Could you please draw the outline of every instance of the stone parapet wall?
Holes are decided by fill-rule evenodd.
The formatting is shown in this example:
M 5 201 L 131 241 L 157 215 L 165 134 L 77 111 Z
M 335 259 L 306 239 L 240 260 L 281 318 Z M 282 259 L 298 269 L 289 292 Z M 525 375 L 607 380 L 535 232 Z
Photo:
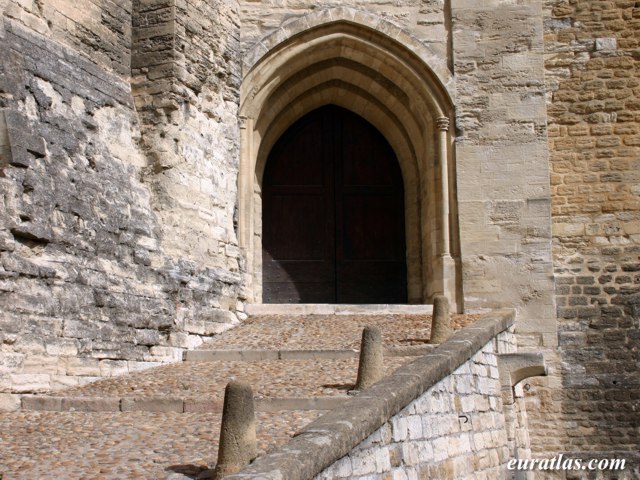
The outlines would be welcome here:
M 515 348 L 514 342 L 507 339 L 504 333 L 485 346 L 451 374 L 436 384 L 392 418 L 347 455 L 315 477 L 319 479 L 353 478 L 384 479 L 391 473 L 391 478 L 488 479 L 508 478 L 505 465 L 512 456 L 508 448 L 507 433 L 500 395 L 500 383 L 497 373 L 497 352 L 505 353 Z
M 505 405 L 498 363 L 500 354 L 514 353 L 517 349 L 513 327 L 514 313 L 502 311 L 487 316 L 456 334 L 429 354 L 399 369 L 337 410 L 327 414 L 306 427 L 286 446 L 257 460 L 241 472 L 227 478 L 235 480 L 258 478 L 317 479 L 344 478 L 381 479 L 434 478 L 445 479 L 484 478 L 489 479 L 510 478 L 506 463 L 517 455 L 526 459 L 529 453 L 526 442 L 526 415 L 521 398 L 509 406 Z
M 556 422 L 564 427 L 556 430 L 554 446 L 562 451 L 595 452 L 613 452 L 624 457 L 639 449 L 640 379 L 637 374 L 640 338 L 640 40 L 640 4 L 632 1 L 578 1 L 547 1 L 545 13 L 545 57 L 552 195 L 553 245 L 561 368 L 564 385 L 551 396 L 544 395 L 542 402 L 554 405 Z M 541 438 L 533 443 L 533 449 L 541 452 L 548 448 L 548 442 Z M 532 427 L 548 428 L 540 422 L 531 421 Z

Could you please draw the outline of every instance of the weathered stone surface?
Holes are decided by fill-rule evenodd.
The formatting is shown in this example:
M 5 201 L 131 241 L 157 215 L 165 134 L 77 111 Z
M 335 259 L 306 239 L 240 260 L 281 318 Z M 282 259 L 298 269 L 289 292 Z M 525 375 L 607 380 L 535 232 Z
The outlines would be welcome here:
M 638 310 L 633 308 L 639 279 L 633 272 L 640 250 L 636 230 L 640 216 L 637 160 L 640 148 L 636 140 L 640 128 L 637 43 L 628 36 L 638 28 L 637 6 L 632 2 L 568 2 L 550 1 L 545 15 L 556 24 L 546 25 L 546 70 L 548 91 L 549 133 L 554 242 L 554 260 L 562 383 L 562 390 L 537 389 L 529 416 L 531 428 L 545 433 L 539 437 L 532 436 L 532 448 L 539 453 L 553 447 L 556 451 L 636 450 L 640 438 L 636 427 L 640 417 L 625 400 L 639 396 L 638 382 L 631 378 L 630 366 L 637 361 Z M 535 405 L 554 405 L 546 417 L 537 415 Z M 549 418 L 563 427 L 559 432 L 548 432 Z
M 22 409 L 26 410 L 30 410 L 55 411 L 62 411 L 62 399 L 59 397 L 35 396 L 23 396 L 21 400 Z
M 233 226 L 233 190 L 235 170 L 236 124 L 232 106 L 237 95 L 238 76 L 233 77 L 234 64 L 212 52 L 233 51 L 225 32 L 236 29 L 231 8 L 220 18 L 208 4 L 210 15 L 201 16 L 205 2 L 185 2 L 178 13 L 171 9 L 171 23 L 179 25 L 180 44 L 171 43 L 170 57 L 185 43 L 196 45 L 182 65 L 199 63 L 197 81 L 171 67 L 163 73 L 176 87 L 184 81 L 196 92 L 175 95 L 184 106 L 195 100 L 200 106 L 185 110 L 185 120 L 175 158 L 185 169 L 178 182 L 171 172 L 162 176 L 172 190 L 167 198 L 187 200 L 195 190 L 201 191 L 189 208 L 183 202 L 171 215 L 147 169 L 150 156 L 139 140 L 162 133 L 156 121 L 147 124 L 141 107 L 136 112 L 130 84 L 132 36 L 134 50 L 140 48 L 147 19 L 162 12 L 146 12 L 140 2 L 115 6 L 105 1 L 84 12 L 65 2 L 55 2 L 43 9 L 11 0 L 8 15 L 2 19 L 2 73 L 0 83 L 0 139 L 3 194 L 0 221 L 0 274 L 2 285 L 3 335 L 12 334 L 20 340 L 4 344 L 9 353 L 73 358 L 55 370 L 42 364 L 47 374 L 88 377 L 107 376 L 127 372 L 127 361 L 175 361 L 181 358 L 181 350 L 201 345 L 203 337 L 215 335 L 238 321 L 234 312 L 241 283 Z M 44 387 L 47 381 L 33 383 L 26 376 L 11 384 L 20 391 Z M 210 74 L 213 69 L 230 72 L 225 92 L 213 91 L 222 77 Z M 221 230 L 214 241 L 207 242 L 212 223 Z M 198 29 L 187 28 L 195 17 L 207 24 Z M 224 172 L 210 162 L 211 158 L 225 159 Z M 148 73 L 151 84 L 158 76 L 158 70 Z M 201 324 L 197 333 L 189 330 L 188 325 Z M 29 374 L 37 373 L 35 362 L 31 362 Z M 148 111 L 162 111 L 150 102 Z M 187 211 L 195 212 L 188 221 L 183 213 Z M 44 29 L 33 28 L 37 20 Z M 198 132 L 210 131 L 204 139 Z M 67 18 L 63 26 L 57 19 Z
M 61 410 L 64 411 L 89 412 L 120 411 L 120 399 L 114 398 L 63 398 L 61 404 Z
M 360 351 L 358 372 L 356 384 L 353 390 L 365 390 L 380 380 L 383 375 L 383 347 L 381 330 L 376 327 L 368 327 L 363 328 Z
M 246 466 L 257 457 L 256 423 L 252 388 L 248 385 L 232 380 L 225 388 L 225 392 L 217 463 L 213 475 L 213 479 L 220 480 L 230 474 L 236 473 Z
M 432 321 L 430 343 L 436 344 L 443 343 L 453 332 L 450 315 L 450 311 L 449 300 L 443 295 L 439 295 L 434 298 L 434 311 Z

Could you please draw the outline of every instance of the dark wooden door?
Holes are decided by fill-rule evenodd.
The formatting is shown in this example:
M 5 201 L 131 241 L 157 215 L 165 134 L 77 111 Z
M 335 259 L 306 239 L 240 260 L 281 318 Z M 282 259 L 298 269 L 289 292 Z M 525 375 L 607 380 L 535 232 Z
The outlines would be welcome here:
M 402 176 L 394 152 L 381 134 L 368 122 L 346 109 L 330 105 L 309 113 L 288 129 L 271 151 L 263 178 L 263 296 L 264 303 L 406 303 L 406 265 Z

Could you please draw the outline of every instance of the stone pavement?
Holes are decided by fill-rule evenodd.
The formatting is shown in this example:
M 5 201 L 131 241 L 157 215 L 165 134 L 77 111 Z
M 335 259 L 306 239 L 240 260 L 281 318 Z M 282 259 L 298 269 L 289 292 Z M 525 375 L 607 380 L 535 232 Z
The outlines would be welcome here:
M 324 409 L 338 406 L 356 380 L 358 360 L 354 349 L 358 349 L 362 329 L 366 324 L 380 327 L 389 355 L 385 355 L 385 372 L 389 373 L 424 350 L 429 334 L 429 315 L 266 315 L 250 318 L 242 325 L 217 337 L 203 348 L 209 351 L 267 352 L 293 355 L 294 359 L 239 360 L 186 361 L 44 395 L 23 397 L 23 410 L 0 414 L 0 474 L 3 479 L 127 479 L 192 479 L 204 474 L 215 465 L 224 387 L 232 378 L 251 384 L 256 398 L 257 435 L 260 454 L 286 442 L 299 429 L 322 414 Z M 453 317 L 457 328 L 474 320 L 475 315 Z

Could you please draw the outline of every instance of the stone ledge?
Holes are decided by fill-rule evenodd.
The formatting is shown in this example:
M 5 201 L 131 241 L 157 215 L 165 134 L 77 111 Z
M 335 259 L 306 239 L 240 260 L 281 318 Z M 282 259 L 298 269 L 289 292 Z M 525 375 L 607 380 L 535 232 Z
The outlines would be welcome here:
M 360 352 L 354 349 L 334 350 L 313 350 L 309 349 L 293 350 L 272 350 L 260 349 L 250 350 L 203 350 L 185 351 L 183 357 L 185 361 L 196 362 L 229 361 L 241 361 L 290 360 L 335 360 L 357 358 Z M 418 356 L 431 352 L 436 346 L 432 344 L 422 345 L 391 346 L 384 349 L 384 355 L 390 357 Z
M 21 410 L 26 411 L 81 412 L 134 412 L 187 413 L 221 413 L 223 408 L 223 398 L 205 399 L 198 399 L 174 397 L 74 397 L 26 395 L 21 398 Z M 259 398 L 255 399 L 255 412 L 267 412 L 313 410 L 331 410 L 342 406 L 350 398 L 346 396 L 315 396 Z
M 513 325 L 516 313 L 512 310 L 501 310 L 486 314 L 472 325 L 457 332 L 444 343 L 412 363 L 402 366 L 394 373 L 360 394 L 345 402 L 341 408 L 329 412 L 307 426 L 287 444 L 272 453 L 259 458 L 239 473 L 225 477 L 232 480 L 276 478 L 291 480 L 300 480 L 312 478 L 344 456 L 422 393 L 453 372 L 493 338 Z
M 368 314 L 372 315 L 405 314 L 432 314 L 433 309 L 433 305 L 391 304 L 368 304 L 366 305 L 354 304 L 252 304 L 246 304 L 245 311 L 249 316 L 264 315 L 348 315 Z
M 170 413 L 168 412 L 180 413 L 184 413 L 184 399 L 180 398 L 160 397 L 123 397 L 120 402 L 120 410 L 123 412 L 151 412 Z

